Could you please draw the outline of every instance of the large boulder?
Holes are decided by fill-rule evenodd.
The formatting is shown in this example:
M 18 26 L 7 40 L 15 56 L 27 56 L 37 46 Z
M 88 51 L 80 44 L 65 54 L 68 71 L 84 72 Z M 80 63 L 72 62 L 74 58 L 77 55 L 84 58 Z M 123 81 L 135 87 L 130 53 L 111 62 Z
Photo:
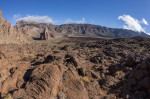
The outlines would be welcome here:
M 149 73 L 150 68 L 149 70 L 150 64 L 150 57 L 148 58 L 145 60 L 144 60 L 137 65 L 136 65 L 134 69 L 130 72 L 125 84 L 125 87 L 123 93 L 129 94 L 131 99 L 134 97 L 135 99 L 139 98 L 137 99 L 143 99 L 147 98 L 149 99 L 150 97 L 149 93 L 150 87 L 150 71 Z
M 20 98 L 23 99 L 52 99 L 56 98 L 57 94 L 57 89 L 61 79 L 61 72 L 57 65 L 48 64 L 45 64 L 41 65 L 34 69 L 31 74 L 29 78 L 29 80 L 26 84 L 24 89 L 19 89 L 19 90 L 14 92 L 13 94 L 13 98 L 16 99 Z

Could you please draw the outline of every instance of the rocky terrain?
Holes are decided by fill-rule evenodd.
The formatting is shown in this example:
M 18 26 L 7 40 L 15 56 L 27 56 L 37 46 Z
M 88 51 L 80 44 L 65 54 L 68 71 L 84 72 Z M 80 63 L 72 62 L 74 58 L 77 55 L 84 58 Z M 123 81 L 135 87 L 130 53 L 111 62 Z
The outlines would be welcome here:
M 9 99 L 5 97 L 13 97 L 13 99 L 77 99 L 122 99 L 146 99 L 150 98 L 149 94 L 150 90 L 150 85 L 149 87 L 150 79 L 150 75 L 149 71 L 150 65 L 150 60 L 149 56 L 150 52 L 150 38 L 136 37 L 131 39 L 99 39 L 95 40 L 86 38 L 74 38 L 66 39 L 61 41 L 48 43 L 30 44 L 19 45 L 13 44 L 15 45 L 1 45 L 0 48 L 0 91 L 2 99 Z
M 117 37 L 130 37 L 135 36 L 137 32 L 129 31 L 121 29 L 112 29 L 99 26 L 91 25 L 72 24 L 68 25 L 64 25 L 56 26 L 51 24 L 32 22 L 25 22 L 21 21 L 17 23 L 13 28 L 9 22 L 4 20 L 2 16 L 2 11 L 0 11 L 0 35 L 1 39 L 0 50 L 0 99 L 150 99 L 150 56 L 150 38 L 140 37 L 141 36 L 130 38 L 114 38 Z M 92 38 L 99 35 L 101 37 L 107 37 L 105 38 Z M 139 35 L 146 35 L 145 33 L 138 34 Z M 113 37 L 113 39 L 109 39 Z M 108 34 L 111 33 L 112 35 Z

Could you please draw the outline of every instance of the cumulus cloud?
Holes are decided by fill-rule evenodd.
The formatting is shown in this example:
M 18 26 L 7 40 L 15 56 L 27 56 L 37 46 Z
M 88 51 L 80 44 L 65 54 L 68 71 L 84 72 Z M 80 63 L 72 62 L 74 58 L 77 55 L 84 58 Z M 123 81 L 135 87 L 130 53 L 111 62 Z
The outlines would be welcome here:
M 65 23 L 73 23 L 82 24 L 86 23 L 85 18 L 82 18 L 82 20 L 77 20 L 67 19 L 66 18 Z
M 149 25 L 145 18 L 143 18 L 141 22 L 142 23 L 146 25 Z
M 14 20 L 15 20 L 19 18 L 21 18 L 22 15 L 20 14 L 16 14 L 13 16 Z
M 32 21 L 39 22 L 50 23 L 54 23 L 54 21 L 51 17 L 47 16 L 43 16 L 33 15 L 28 15 L 25 17 L 21 17 L 16 19 L 16 21 L 22 21 L 20 20 L 27 21 Z M 14 15 L 14 18 L 19 17 L 16 15 Z
M 125 29 L 141 32 L 145 32 L 145 29 L 141 26 L 140 22 L 141 23 L 140 21 L 134 18 L 129 15 L 122 15 L 124 16 L 120 16 L 119 15 L 118 20 L 120 20 L 124 21 L 126 25 L 123 26 L 124 30 Z
M 24 17 L 23 18 L 21 14 L 15 14 L 13 17 L 13 18 L 16 22 L 19 21 L 23 21 L 21 20 L 26 21 L 31 21 L 43 23 L 57 23 L 55 24 L 59 23 L 57 24 L 62 23 L 60 24 L 69 23 L 73 23 L 82 24 L 86 23 L 86 21 L 84 17 L 80 20 L 67 19 L 63 20 L 53 20 L 53 18 L 48 16 L 44 16 L 34 15 L 27 15 Z
M 81 18 L 83 19 L 75 22 L 78 23 L 84 24 L 86 22 L 85 19 L 86 18 Z

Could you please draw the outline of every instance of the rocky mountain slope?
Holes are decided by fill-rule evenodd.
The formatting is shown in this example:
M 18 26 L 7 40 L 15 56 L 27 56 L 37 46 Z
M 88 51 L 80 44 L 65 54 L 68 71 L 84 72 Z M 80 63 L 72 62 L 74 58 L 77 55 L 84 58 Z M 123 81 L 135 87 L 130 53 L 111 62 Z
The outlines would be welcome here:
M 0 10 L 0 44 L 5 43 L 5 44 L 12 43 L 19 43 L 17 44 L 22 43 L 26 43 L 26 41 L 22 34 L 17 32 L 11 25 L 11 24 L 7 19 L 6 22 L 3 18 L 2 14 L 2 10 Z
M 96 37 L 113 38 L 118 38 L 122 37 L 125 38 L 129 38 L 137 36 L 150 37 L 150 35 L 146 35 L 148 34 L 141 32 L 143 33 L 135 32 L 130 30 L 118 29 L 109 28 L 96 25 L 88 24 L 72 24 L 56 25 L 44 23 L 32 22 L 18 21 L 20 22 L 17 22 L 16 26 L 20 28 L 21 28 L 22 32 L 24 32 L 24 35 L 26 30 L 27 34 L 34 34 L 38 33 L 38 34 L 44 29 L 47 27 L 52 33 L 56 35 L 56 37 L 69 36 L 75 37 L 79 36 L 90 37 Z
M 1 96 L 5 99 L 13 99 L 32 99 L 122 99 L 150 99 L 150 85 L 149 87 L 150 79 L 150 60 L 149 56 L 150 52 L 150 38 L 145 38 L 137 37 L 130 39 L 99 39 L 95 40 L 91 39 L 75 38 L 67 39 L 62 41 L 47 43 L 16 45 L 0 45 L 0 90 Z
M 32 22 L 18 21 L 16 25 L 13 28 L 8 20 L 5 21 L 2 16 L 2 10 L 0 10 L 0 43 L 27 43 L 38 42 L 33 40 L 39 40 L 41 39 L 41 35 L 42 33 L 46 34 L 45 35 L 42 35 L 50 40 L 51 40 L 59 38 L 68 37 L 94 37 L 99 38 L 97 37 L 106 38 L 129 38 L 137 36 L 150 37 L 150 35 L 145 34 L 147 33 L 143 33 L 135 32 L 130 30 L 118 29 L 104 27 L 96 25 L 88 24 L 72 24 L 56 25 L 45 23 Z M 47 33 L 44 33 L 45 32 L 45 28 L 47 31 Z M 51 37 L 48 37 L 44 36 L 46 35 Z

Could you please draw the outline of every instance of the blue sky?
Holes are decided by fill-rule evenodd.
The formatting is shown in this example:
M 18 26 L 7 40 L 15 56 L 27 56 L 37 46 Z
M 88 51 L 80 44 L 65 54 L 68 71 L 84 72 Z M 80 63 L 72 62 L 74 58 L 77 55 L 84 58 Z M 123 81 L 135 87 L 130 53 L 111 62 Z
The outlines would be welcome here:
M 1 4 L 0 9 L 4 10 L 3 11 L 3 17 L 11 22 L 13 26 L 18 20 L 34 21 L 45 22 L 56 24 L 77 23 L 84 23 L 93 24 L 110 27 L 115 28 L 122 28 L 129 29 L 141 32 L 145 32 L 150 33 L 150 25 L 149 27 L 150 19 L 150 0 L 1 0 Z

